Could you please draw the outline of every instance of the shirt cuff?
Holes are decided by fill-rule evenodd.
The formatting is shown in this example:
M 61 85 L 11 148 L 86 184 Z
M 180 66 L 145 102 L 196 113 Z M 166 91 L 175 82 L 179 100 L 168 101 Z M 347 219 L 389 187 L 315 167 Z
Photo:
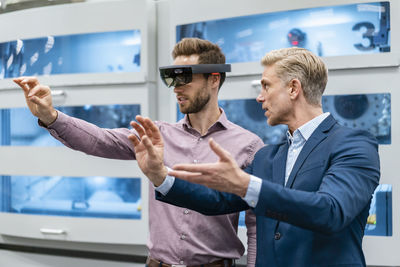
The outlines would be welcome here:
M 174 183 L 175 179 L 175 177 L 167 175 L 165 179 L 162 184 L 157 187 L 153 185 L 156 191 L 157 191 L 163 195 L 166 196 L 172 187 Z M 167 167 L 166 167 L 168 170 L 169 171 L 173 170 Z
M 246 194 L 243 200 L 246 201 L 249 206 L 253 208 L 257 205 L 262 184 L 262 179 L 259 178 L 252 175 L 250 175 L 250 180 Z

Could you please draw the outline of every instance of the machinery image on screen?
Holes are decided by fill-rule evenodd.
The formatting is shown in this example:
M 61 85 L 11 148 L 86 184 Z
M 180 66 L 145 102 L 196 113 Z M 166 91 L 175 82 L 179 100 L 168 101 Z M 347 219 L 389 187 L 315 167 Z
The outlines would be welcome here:
M 384 94 L 341 95 L 327 95 L 322 97 L 322 106 L 324 112 L 330 112 L 335 119 L 342 125 L 353 128 L 367 130 L 375 136 L 380 144 L 391 144 L 391 100 L 389 92 Z M 256 134 L 262 139 L 265 144 L 275 144 L 279 143 L 286 138 L 285 132 L 287 131 L 286 125 L 268 126 L 265 115 L 260 103 L 257 103 L 255 99 L 236 99 L 234 100 L 220 100 L 219 104 L 224 110 L 229 120 Z M 181 114 L 178 107 L 177 116 L 178 121 L 185 115 Z
M 9 42 L 0 43 L 0 79 L 10 78 L 22 76 L 31 76 L 61 74 L 90 73 L 129 72 L 140 72 L 140 66 L 141 38 L 139 30 L 122 31 L 81 34 L 58 36 L 49 36 L 35 39 L 17 40 Z
M 368 131 L 374 135 L 377 139 L 379 144 L 391 144 L 391 97 L 389 93 L 384 93 L 382 94 L 371 94 L 349 95 L 327 95 L 322 97 L 322 107 L 325 112 L 330 112 L 340 124 L 349 127 Z
M 11 109 L 0 109 L 0 145 L 4 146 L 8 145 L 15 146 L 61 146 L 62 144 L 54 138 L 44 129 L 38 126 L 38 119 L 32 115 L 28 108 L 13 108 Z M 140 105 L 136 104 L 134 105 L 94 105 L 57 107 L 57 109 L 66 114 L 89 122 L 103 128 L 130 128 L 129 121 L 134 120 L 135 116 L 140 114 Z
M 141 182 L 140 178 L 125 178 L 105 177 L 101 176 L 91 177 L 37 176 L 0 176 L 0 202 L 1 212 L 25 214 L 65 216 L 78 217 L 113 218 L 128 219 L 141 219 Z
M 338 56 L 390 52 L 390 2 L 385 2 L 365 3 L 322 7 L 276 12 L 198 22 L 189 24 L 180 25 L 176 27 L 177 42 L 186 37 L 195 37 L 208 40 L 217 44 L 222 48 L 228 63 L 251 62 L 259 62 L 267 51 L 293 46 L 305 48 L 320 56 Z

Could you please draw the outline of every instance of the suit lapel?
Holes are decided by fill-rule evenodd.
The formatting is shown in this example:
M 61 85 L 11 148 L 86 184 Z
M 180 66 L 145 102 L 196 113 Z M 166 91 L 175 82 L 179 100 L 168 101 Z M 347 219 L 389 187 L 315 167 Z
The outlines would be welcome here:
M 273 160 L 273 171 L 272 182 L 279 184 L 284 185 L 285 175 L 285 170 L 287 157 L 288 149 L 288 143 L 286 142 L 282 145 L 281 145 Z
M 306 159 L 316 146 L 328 136 L 329 131 L 336 122 L 336 120 L 330 115 L 320 124 L 307 141 L 301 151 L 294 165 L 289 177 L 286 187 L 292 187 L 297 173 L 303 164 Z

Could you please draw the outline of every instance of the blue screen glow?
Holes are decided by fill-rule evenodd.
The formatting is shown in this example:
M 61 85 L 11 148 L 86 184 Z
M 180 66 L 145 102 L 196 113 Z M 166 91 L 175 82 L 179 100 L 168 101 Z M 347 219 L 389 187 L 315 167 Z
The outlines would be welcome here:
M 4 43 L 0 43 L 0 79 L 17 77 L 22 76 L 31 76 L 61 74 L 88 73 L 131 72 L 140 72 L 140 66 L 141 40 L 139 30 L 80 34 L 59 36 L 49 36 L 41 38 L 22 40 L 18 40 Z
M 104 177 L 100 176 L 92 177 L 36 176 L 0 176 L 0 202 L 1 212 L 25 214 L 66 216 L 77 217 L 92 217 L 130 219 L 141 219 L 141 183 L 140 178 L 124 178 Z
M 324 112 L 330 112 L 333 117 L 342 125 L 352 128 L 366 130 L 373 134 L 377 139 L 379 144 L 391 144 L 391 96 L 388 92 L 381 94 L 343 95 L 326 95 L 322 97 L 322 105 Z M 279 143 L 286 138 L 285 132 L 287 131 L 287 126 L 283 125 L 271 126 L 267 124 L 265 115 L 260 103 L 257 103 L 255 99 L 237 99 L 235 100 L 220 100 L 219 104 L 224 110 L 229 120 L 256 134 L 262 139 L 265 144 L 275 144 Z M 183 119 L 184 115 L 179 110 L 179 105 L 177 108 L 177 120 Z
M 37 118 L 32 115 L 28 108 L 14 108 L 12 109 L 0 109 L 0 123 L 1 127 L 0 134 L 0 144 L 4 146 L 6 145 L 17 146 L 61 146 L 62 144 L 54 138 L 44 129 L 38 126 Z M 103 128 L 130 128 L 129 124 L 131 120 L 134 120 L 135 116 L 140 114 L 140 105 L 84 105 L 86 106 L 57 107 L 57 109 L 66 114 L 89 122 Z
M 176 26 L 177 42 L 186 37 L 195 37 L 208 40 L 218 44 L 225 54 L 228 63 L 249 62 L 259 62 L 266 52 L 275 49 L 295 46 L 305 48 L 320 56 L 337 56 L 389 52 L 390 48 L 390 2 L 384 2 L 369 3 L 322 7 L 276 12 L 206 21 Z

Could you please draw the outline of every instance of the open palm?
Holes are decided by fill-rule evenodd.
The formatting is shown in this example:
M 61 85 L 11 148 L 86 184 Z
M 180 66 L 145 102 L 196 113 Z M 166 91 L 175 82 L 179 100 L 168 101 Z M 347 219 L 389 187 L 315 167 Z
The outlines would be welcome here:
M 135 122 L 131 122 L 132 127 L 136 130 L 139 136 L 131 135 L 128 137 L 132 142 L 134 146 L 135 150 L 136 159 L 138 164 L 142 171 L 156 186 L 160 185 L 163 181 L 167 174 L 167 170 L 164 164 L 164 145 L 162 137 L 158 128 L 149 118 L 144 118 L 138 115 L 136 119 L 139 123 Z

